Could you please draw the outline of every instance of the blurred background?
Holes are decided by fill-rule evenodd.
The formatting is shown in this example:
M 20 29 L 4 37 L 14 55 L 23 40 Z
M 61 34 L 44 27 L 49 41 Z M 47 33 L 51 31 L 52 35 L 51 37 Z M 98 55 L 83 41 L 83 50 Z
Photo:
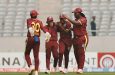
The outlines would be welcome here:
M 20 63 L 20 61 L 22 61 L 23 55 L 25 48 L 25 42 L 27 31 L 26 23 L 26 19 L 30 17 L 30 11 L 34 9 L 38 11 L 39 14 L 38 17 L 41 21 L 42 20 L 44 25 L 46 25 L 46 19 L 48 16 L 52 16 L 56 22 L 59 21 L 59 17 L 60 13 L 62 13 L 67 14 L 70 18 L 74 19 L 74 17 L 72 13 L 72 10 L 77 7 L 78 7 L 82 8 L 83 12 L 86 16 L 87 20 L 87 29 L 89 37 L 89 42 L 88 46 L 86 50 L 86 54 L 85 71 L 96 71 L 99 69 L 91 69 L 94 68 L 106 68 L 98 71 L 115 71 L 115 0 L 0 0 L 0 61 L 0 68 L 25 68 L 25 63 L 24 59 L 23 62 Z M 44 34 L 42 31 L 41 40 L 41 48 L 40 46 L 41 57 L 39 58 L 43 57 L 45 63 L 45 51 L 44 42 L 45 36 L 44 38 Z M 70 62 L 70 67 L 76 66 L 75 65 L 74 61 L 75 62 L 73 54 L 73 47 L 71 50 L 70 59 L 73 62 Z M 17 57 L 18 59 L 16 60 L 15 58 Z M 16 62 L 19 61 L 18 63 Z M 93 21 L 93 25 L 92 23 Z M 43 52 L 43 56 L 42 54 Z M 13 64 L 14 62 L 14 66 Z

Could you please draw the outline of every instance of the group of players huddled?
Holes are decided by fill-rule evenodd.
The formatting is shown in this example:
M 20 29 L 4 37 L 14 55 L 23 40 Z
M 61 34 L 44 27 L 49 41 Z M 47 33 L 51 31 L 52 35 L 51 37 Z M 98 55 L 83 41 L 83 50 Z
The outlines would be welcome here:
M 46 20 L 47 25 L 43 25 L 42 21 L 40 21 L 36 16 L 40 14 L 35 10 L 32 10 L 30 13 L 30 17 L 32 18 L 27 19 L 27 29 L 28 29 L 26 42 L 25 59 L 28 65 L 29 69 L 29 75 L 31 75 L 31 74 L 34 68 L 34 75 L 38 75 L 39 63 L 39 56 L 40 38 L 40 30 L 44 30 L 43 31 L 45 34 L 45 39 L 46 57 L 46 69 L 45 73 L 48 74 L 50 74 L 50 62 L 51 52 L 52 52 L 54 60 L 53 68 L 53 72 L 56 72 L 57 68 L 60 72 L 67 73 L 68 73 L 68 69 L 69 53 L 72 45 L 73 45 L 75 58 L 78 65 L 78 66 L 75 67 L 79 68 L 75 71 L 78 73 L 83 73 L 83 70 L 85 58 L 85 50 L 87 46 L 88 42 L 88 35 L 86 29 L 87 24 L 87 20 L 85 16 L 82 12 L 82 10 L 81 8 L 77 8 L 71 13 L 74 13 L 75 20 L 70 19 L 67 15 L 63 14 L 60 14 L 59 17 L 59 22 L 54 22 L 54 20 L 52 16 L 47 17 L 47 22 Z M 30 53 L 33 48 L 33 54 L 34 56 L 35 68 L 32 64 L 30 56 Z M 65 65 L 63 69 L 62 66 L 63 54 L 65 58 Z M 60 37 L 58 41 L 58 37 L 57 33 L 61 34 L 60 35 Z M 73 39 L 72 36 L 72 32 L 73 34 Z

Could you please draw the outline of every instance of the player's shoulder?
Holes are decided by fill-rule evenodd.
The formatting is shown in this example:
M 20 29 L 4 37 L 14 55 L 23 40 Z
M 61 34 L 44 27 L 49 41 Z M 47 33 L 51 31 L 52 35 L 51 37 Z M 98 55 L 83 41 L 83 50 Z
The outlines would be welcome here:
M 36 18 L 37 21 L 42 21 L 40 19 Z
M 86 20 L 86 17 L 82 17 L 79 19 L 83 20 Z
M 36 21 L 40 23 L 42 23 L 42 21 L 40 19 L 36 18 Z
M 87 22 L 87 21 L 86 17 L 82 17 L 79 19 L 83 22 Z
M 27 21 L 31 20 L 31 18 L 28 18 Z

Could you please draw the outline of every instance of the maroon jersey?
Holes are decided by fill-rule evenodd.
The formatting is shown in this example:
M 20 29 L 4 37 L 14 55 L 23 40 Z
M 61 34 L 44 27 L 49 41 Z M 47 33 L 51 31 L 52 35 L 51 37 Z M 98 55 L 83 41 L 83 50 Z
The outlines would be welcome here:
M 34 19 L 30 18 L 28 19 L 27 20 L 27 28 L 32 27 L 34 30 L 34 35 L 36 35 L 40 37 L 40 29 L 42 29 L 45 33 L 46 31 L 43 27 L 42 21 L 38 20 L 40 19 Z M 30 37 L 31 36 L 29 31 L 28 30 L 27 37 Z
M 58 37 L 57 36 L 57 32 L 58 30 L 56 24 L 55 26 L 55 22 L 53 26 L 54 27 L 50 27 L 49 25 L 44 26 L 44 27 L 51 35 L 50 41 L 57 41 Z
M 75 21 L 77 21 L 81 24 L 79 25 L 74 25 L 73 28 L 74 36 L 80 36 L 88 34 L 87 33 L 86 29 L 87 23 L 87 21 L 85 17 L 81 17 L 80 19 L 75 19 Z
M 58 27 L 58 29 L 60 33 L 60 37 L 59 41 L 63 41 L 63 44 L 64 42 L 67 46 L 71 47 L 72 41 L 72 36 L 71 27 L 71 23 L 67 21 L 65 22 L 67 23 L 63 24 L 61 22 L 61 26 Z M 70 31 L 65 31 L 68 30 Z M 60 23 L 59 21 L 58 23 Z
M 67 21 L 66 22 L 66 23 L 61 25 L 60 27 L 59 25 L 59 29 L 58 27 L 60 34 L 60 39 L 64 39 L 62 40 L 67 39 L 71 39 L 72 38 L 72 34 L 70 29 L 71 27 L 71 23 Z M 68 29 L 70 31 L 67 32 L 64 30 Z M 59 21 L 59 23 L 60 23 L 60 22 Z

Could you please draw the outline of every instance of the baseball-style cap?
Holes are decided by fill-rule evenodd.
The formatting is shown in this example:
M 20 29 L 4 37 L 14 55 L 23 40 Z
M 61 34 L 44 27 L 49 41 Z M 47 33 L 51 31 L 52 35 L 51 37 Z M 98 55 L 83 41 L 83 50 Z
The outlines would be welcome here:
M 48 18 L 47 16 L 47 22 L 49 22 L 53 21 L 53 17 L 49 16 Z
M 39 13 L 35 10 L 31 10 L 30 13 L 30 15 L 35 16 L 39 15 Z
M 73 12 L 71 13 L 81 13 L 82 11 L 82 9 L 80 8 L 75 8 Z

